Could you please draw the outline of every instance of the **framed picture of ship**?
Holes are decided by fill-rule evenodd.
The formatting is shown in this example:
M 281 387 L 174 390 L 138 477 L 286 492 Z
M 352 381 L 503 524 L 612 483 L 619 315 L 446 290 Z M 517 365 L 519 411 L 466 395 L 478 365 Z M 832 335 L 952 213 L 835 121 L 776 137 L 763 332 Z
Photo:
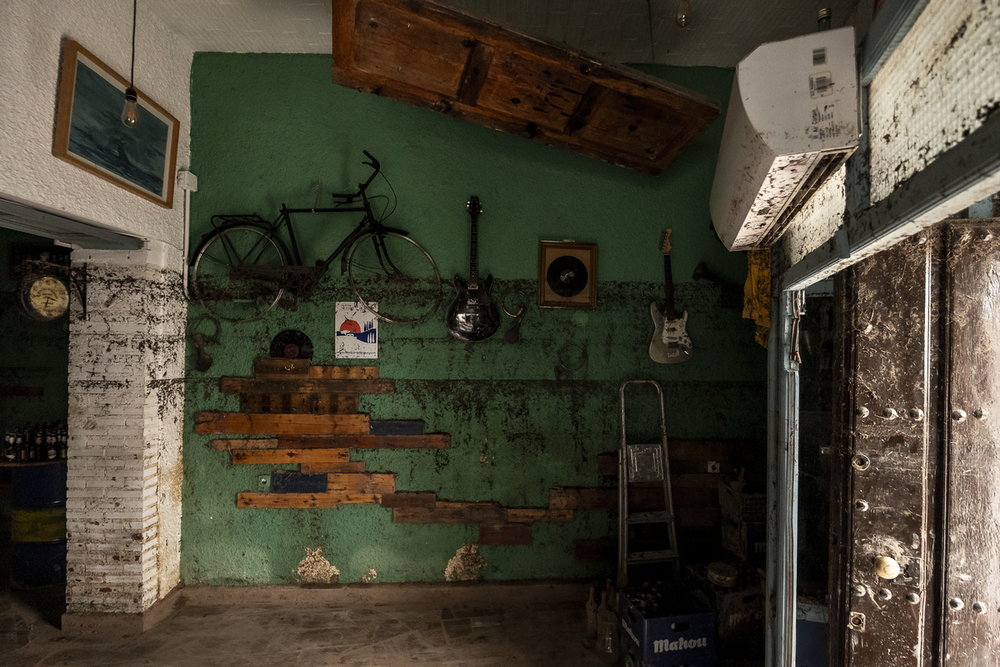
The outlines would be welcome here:
M 128 128 L 120 121 L 128 80 L 111 69 L 78 43 L 64 39 L 57 103 L 53 155 L 167 208 L 172 208 L 179 126 L 178 120 L 136 88 L 140 121 L 136 127 Z

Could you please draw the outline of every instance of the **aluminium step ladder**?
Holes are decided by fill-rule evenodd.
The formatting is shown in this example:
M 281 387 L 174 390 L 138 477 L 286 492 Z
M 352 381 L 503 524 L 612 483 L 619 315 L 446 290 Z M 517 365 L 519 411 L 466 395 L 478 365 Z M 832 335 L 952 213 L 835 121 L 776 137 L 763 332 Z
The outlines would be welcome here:
M 662 563 L 671 563 L 675 580 L 679 575 L 680 564 L 677 543 L 669 470 L 669 463 L 662 389 L 657 382 L 646 380 L 632 380 L 622 383 L 620 390 L 620 398 L 622 433 L 621 449 L 619 453 L 619 535 L 618 588 L 626 587 L 628 580 L 628 566 Z M 626 426 L 626 407 L 625 392 L 628 385 L 652 385 L 657 394 L 659 409 L 660 442 L 641 444 L 629 444 Z M 629 490 L 638 484 L 652 484 L 659 483 L 663 492 L 663 510 L 634 512 L 629 509 Z M 630 549 L 630 527 L 639 524 L 662 525 L 668 548 L 638 551 Z

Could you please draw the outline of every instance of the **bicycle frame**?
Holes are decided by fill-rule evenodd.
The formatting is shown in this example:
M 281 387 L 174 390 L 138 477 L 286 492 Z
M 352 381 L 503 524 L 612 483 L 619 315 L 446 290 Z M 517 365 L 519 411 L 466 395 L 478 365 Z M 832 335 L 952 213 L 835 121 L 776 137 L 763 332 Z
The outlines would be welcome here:
M 364 217 L 357 225 L 340 243 L 326 259 L 317 262 L 315 267 L 310 267 L 307 272 L 317 274 L 312 281 L 292 281 L 285 288 L 297 293 L 311 291 L 316 285 L 335 259 L 340 255 L 342 275 L 347 270 L 348 250 L 359 238 L 369 233 L 375 233 L 373 240 L 377 257 L 383 269 L 388 273 L 398 270 L 389 257 L 381 234 L 395 232 L 405 235 L 405 230 L 383 225 L 374 215 L 367 193 L 367 188 L 380 172 L 380 164 L 367 150 L 362 152 L 372 161 L 364 163 L 373 167 L 373 172 L 364 183 L 359 184 L 357 191 L 352 193 L 331 193 L 335 203 L 333 207 L 289 208 L 283 204 L 278 219 L 266 224 L 265 233 L 257 243 L 263 251 L 266 235 L 281 239 L 281 230 L 285 228 L 289 242 L 292 264 L 282 269 L 282 273 L 304 273 L 292 271 L 291 267 L 305 268 L 290 214 L 317 213 L 364 213 Z M 246 221 L 250 216 L 213 216 L 212 220 L 217 229 L 224 229 L 227 225 Z M 257 248 L 256 244 L 242 260 L 251 257 Z M 215 225 L 215 218 L 226 220 L 220 225 Z M 257 216 L 253 216 L 254 221 L 266 222 Z M 227 248 L 227 253 L 236 254 L 231 248 Z

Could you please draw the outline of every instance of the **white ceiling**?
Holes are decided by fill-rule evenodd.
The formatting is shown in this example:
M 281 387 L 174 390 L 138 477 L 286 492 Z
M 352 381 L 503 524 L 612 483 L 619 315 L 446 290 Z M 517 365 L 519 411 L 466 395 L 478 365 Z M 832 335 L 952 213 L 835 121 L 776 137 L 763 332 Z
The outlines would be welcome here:
M 521 32 L 563 43 L 603 60 L 635 64 L 652 63 L 686 66 L 699 65 L 733 67 L 758 45 L 816 31 L 819 8 L 831 8 L 833 28 L 855 23 L 855 6 L 871 4 L 867 0 L 690 0 L 692 17 L 685 28 L 678 27 L 675 20 L 680 0 L 448 0 L 442 3 L 477 17 L 500 23 Z M 339 0 L 141 0 L 138 11 L 150 11 L 196 51 L 290 53 L 331 53 L 331 3 Z

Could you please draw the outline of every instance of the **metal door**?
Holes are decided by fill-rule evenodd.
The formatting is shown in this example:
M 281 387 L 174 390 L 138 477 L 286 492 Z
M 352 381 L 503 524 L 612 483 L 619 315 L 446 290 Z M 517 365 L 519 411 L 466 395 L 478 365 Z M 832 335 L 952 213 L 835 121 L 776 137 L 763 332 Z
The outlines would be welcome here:
M 831 563 L 831 665 L 912 667 L 996 665 L 1000 651 L 1000 464 L 997 459 L 1000 377 L 1000 225 L 951 223 L 907 240 L 848 271 L 840 282 L 844 299 L 839 322 L 843 330 L 840 465 L 832 507 L 834 542 Z

